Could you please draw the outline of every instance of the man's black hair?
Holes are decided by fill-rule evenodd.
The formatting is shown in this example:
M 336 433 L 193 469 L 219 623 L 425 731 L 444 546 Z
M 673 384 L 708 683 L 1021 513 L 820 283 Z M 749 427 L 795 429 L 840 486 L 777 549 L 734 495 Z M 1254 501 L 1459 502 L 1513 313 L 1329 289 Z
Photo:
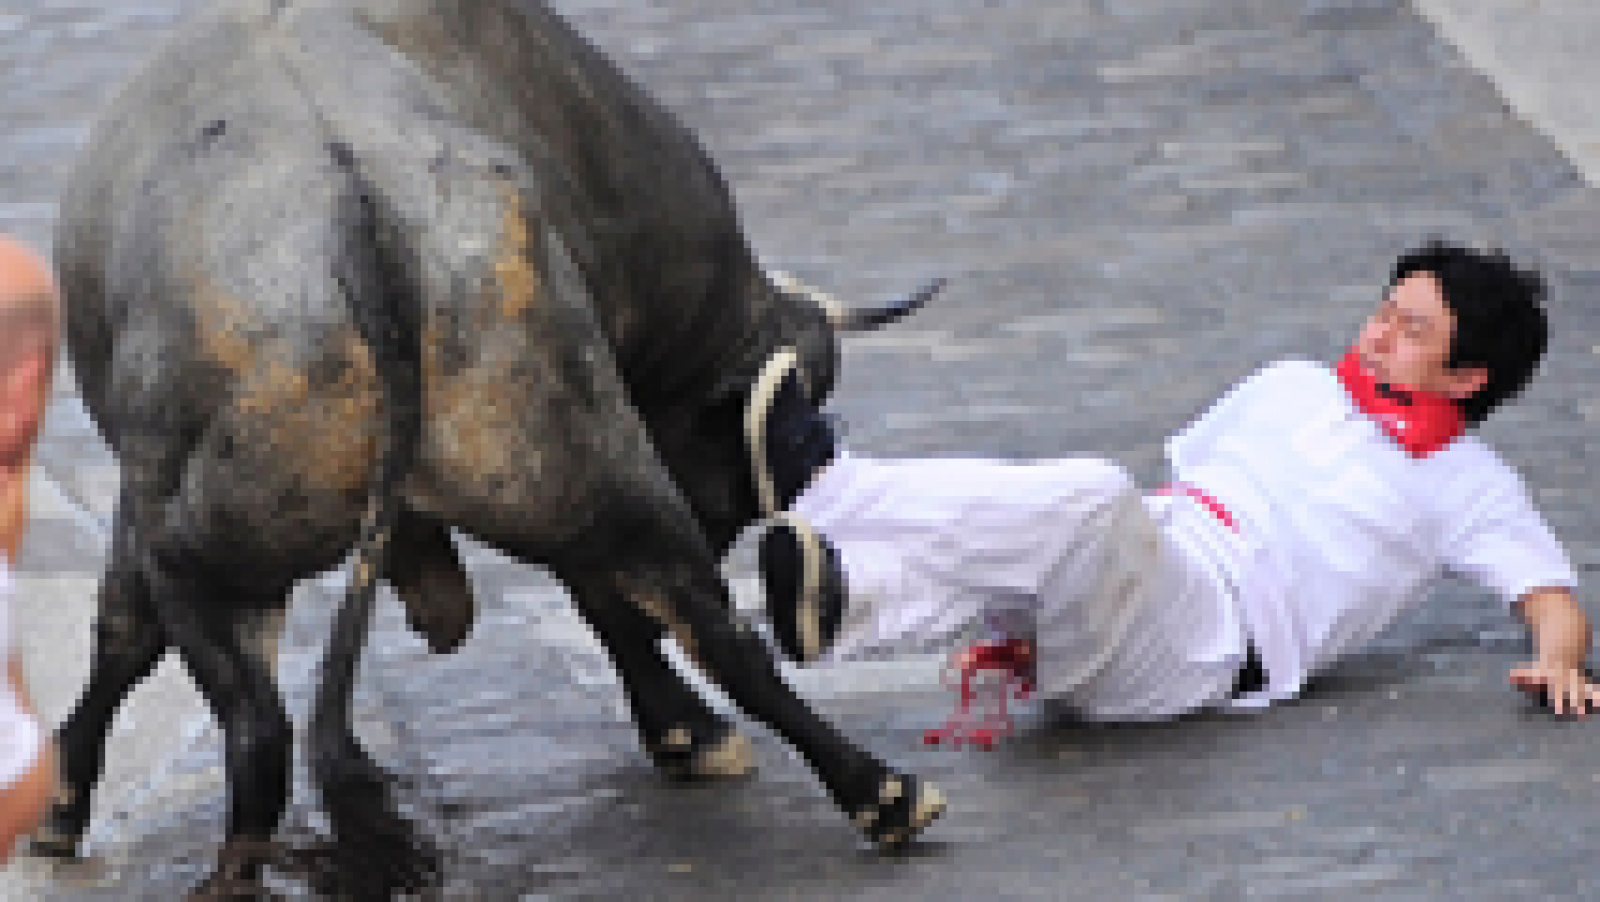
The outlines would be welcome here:
M 1389 287 L 1420 271 L 1432 274 L 1440 282 L 1445 302 L 1456 318 L 1447 367 L 1485 366 L 1490 376 L 1483 387 L 1460 403 L 1467 425 L 1476 426 L 1499 404 L 1519 393 L 1531 379 L 1547 346 L 1548 330 L 1542 303 L 1547 287 L 1536 271 L 1518 269 L 1501 249 L 1473 250 L 1436 239 L 1403 254 L 1396 262 Z

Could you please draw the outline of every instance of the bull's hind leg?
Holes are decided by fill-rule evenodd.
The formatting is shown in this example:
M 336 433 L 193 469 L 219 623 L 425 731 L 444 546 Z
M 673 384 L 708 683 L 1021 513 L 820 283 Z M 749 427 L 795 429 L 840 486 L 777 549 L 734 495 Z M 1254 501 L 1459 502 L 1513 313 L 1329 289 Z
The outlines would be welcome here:
M 105 742 L 117 709 L 134 686 L 148 676 L 167 648 L 167 641 L 150 601 L 145 580 L 137 561 L 127 504 L 121 503 L 116 513 L 109 559 L 98 591 L 93 654 L 88 684 L 56 737 L 59 748 L 61 785 L 56 800 L 32 838 L 32 850 L 42 854 L 65 857 L 73 856 L 90 819 L 92 794 L 102 772 Z
M 152 606 L 223 732 L 228 805 L 225 839 L 216 870 L 195 892 L 195 898 L 238 898 L 259 893 L 261 867 L 272 858 L 271 842 L 288 802 L 293 731 L 275 684 L 275 653 L 289 586 L 278 581 L 251 586 L 219 566 L 218 550 L 193 544 L 191 538 L 165 534 L 150 540 L 142 560 Z M 229 563 L 248 572 L 249 560 L 239 559 Z
M 659 644 L 665 631 L 660 621 L 634 607 L 631 599 L 615 594 L 615 589 L 576 573 L 568 584 L 582 616 L 598 635 L 619 671 L 643 746 L 658 768 L 669 776 L 681 779 L 741 777 L 753 767 L 751 747 L 747 738 L 708 706 L 666 659 Z

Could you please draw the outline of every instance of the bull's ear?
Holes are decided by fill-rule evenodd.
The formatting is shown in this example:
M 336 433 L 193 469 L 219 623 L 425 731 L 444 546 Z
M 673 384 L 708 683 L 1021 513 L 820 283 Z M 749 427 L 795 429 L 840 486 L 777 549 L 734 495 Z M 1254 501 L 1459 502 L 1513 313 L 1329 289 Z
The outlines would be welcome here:
M 802 281 L 787 271 L 777 270 L 769 273 L 769 280 L 775 288 L 788 295 L 806 300 L 821 308 L 828 320 L 836 329 L 843 328 L 843 323 L 849 314 L 844 305 L 831 294 Z

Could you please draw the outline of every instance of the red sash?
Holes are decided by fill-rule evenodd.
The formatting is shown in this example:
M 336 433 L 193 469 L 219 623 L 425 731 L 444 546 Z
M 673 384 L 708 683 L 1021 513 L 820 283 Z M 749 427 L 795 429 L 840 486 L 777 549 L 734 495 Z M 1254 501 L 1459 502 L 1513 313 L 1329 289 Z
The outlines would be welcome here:
M 1198 487 L 1185 483 L 1180 482 L 1167 484 L 1156 489 L 1156 494 L 1167 495 L 1178 493 L 1195 499 L 1219 520 L 1234 531 L 1238 531 L 1237 524 L 1229 511 L 1211 495 Z

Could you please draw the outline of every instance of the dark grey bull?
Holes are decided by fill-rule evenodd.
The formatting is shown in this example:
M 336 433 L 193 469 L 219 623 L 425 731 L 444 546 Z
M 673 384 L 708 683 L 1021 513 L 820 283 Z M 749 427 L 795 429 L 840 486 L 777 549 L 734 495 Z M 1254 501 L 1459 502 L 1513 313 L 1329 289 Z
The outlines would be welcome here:
M 271 670 L 277 627 L 294 584 L 354 554 L 351 587 L 337 614 L 309 728 L 309 761 L 348 873 L 339 895 L 383 896 L 431 878 L 429 842 L 394 810 L 383 775 L 351 734 L 350 695 L 379 580 L 388 580 L 434 650 L 455 650 L 474 618 L 471 590 L 447 529 L 454 526 L 521 560 L 546 565 L 565 585 L 618 666 L 645 749 L 663 771 L 691 777 L 744 772 L 749 745 L 670 668 L 658 645 L 669 630 L 738 705 L 798 748 L 841 809 L 880 846 L 903 844 L 939 812 L 938 793 L 846 741 L 784 685 L 759 637 L 735 618 L 716 561 L 759 510 L 741 428 L 744 402 L 761 363 L 779 347 L 797 348 L 815 398 L 832 390 L 838 326 L 805 294 L 774 286 L 751 256 L 725 184 L 694 138 L 560 19 L 532 0 L 233 0 L 203 13 L 109 108 L 72 180 L 57 238 L 71 355 L 87 406 L 119 459 L 123 477 L 109 566 L 100 589 L 92 679 L 61 733 L 66 786 L 37 847 L 71 855 L 87 823 L 108 724 L 126 692 L 175 647 L 224 728 L 229 800 L 226 841 L 208 887 L 255 886 L 286 803 L 293 736 Z M 848 327 L 886 322 L 926 297 L 892 310 L 844 317 Z

